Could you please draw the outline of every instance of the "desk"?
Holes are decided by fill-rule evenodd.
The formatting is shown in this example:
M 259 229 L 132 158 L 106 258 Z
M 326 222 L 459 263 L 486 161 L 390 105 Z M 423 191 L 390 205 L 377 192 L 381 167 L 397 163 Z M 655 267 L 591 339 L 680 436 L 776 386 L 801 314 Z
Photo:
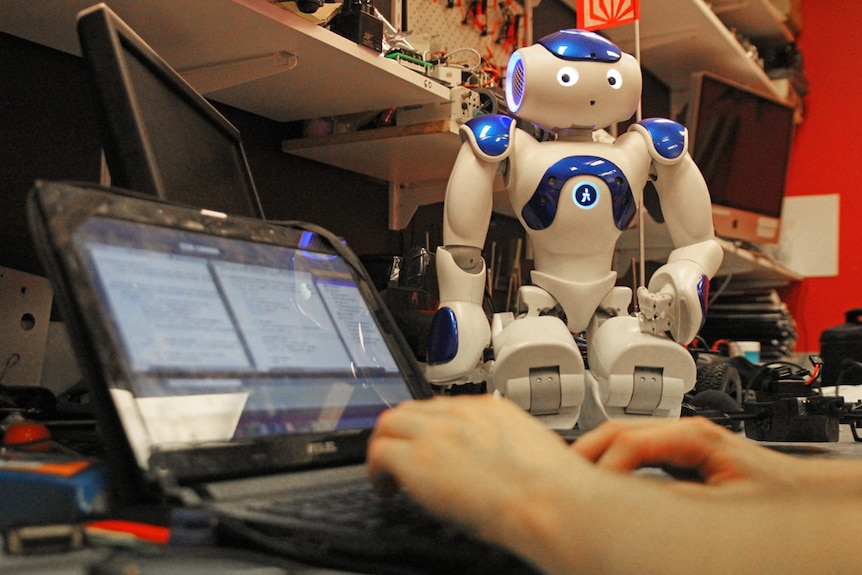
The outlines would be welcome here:
M 89 548 L 69 553 L 27 557 L 11 557 L 0 552 L 0 571 L 6 575 L 100 574 L 127 573 L 115 567 L 133 559 L 138 565 L 153 567 L 137 571 L 144 575 L 151 573 L 178 573 L 177 567 L 181 568 L 184 575 L 195 575 L 199 573 L 235 573 L 241 568 L 261 575 L 281 573 L 304 575 L 334 575 L 339 572 L 295 563 L 278 557 L 222 548 L 190 547 L 158 547 L 142 548 L 135 552 L 98 547 Z M 805 457 L 849 458 L 862 460 L 862 443 L 854 443 L 846 424 L 842 427 L 841 442 L 831 443 L 772 444 L 785 451 L 789 448 Z M 862 394 L 862 386 L 842 388 L 848 392 L 841 394 L 851 401 Z M 643 472 L 662 480 L 667 480 L 668 476 L 655 469 L 650 469 Z
M 160 548 L 150 547 L 137 550 L 101 548 L 86 549 L 67 553 L 28 557 L 11 557 L 0 552 L 0 570 L 5 575 L 129 575 L 133 573 L 137 575 L 234 575 L 238 573 L 250 573 L 256 575 L 360 575 L 354 572 L 337 571 L 304 565 L 274 557 L 243 551 L 202 547 L 164 547 Z

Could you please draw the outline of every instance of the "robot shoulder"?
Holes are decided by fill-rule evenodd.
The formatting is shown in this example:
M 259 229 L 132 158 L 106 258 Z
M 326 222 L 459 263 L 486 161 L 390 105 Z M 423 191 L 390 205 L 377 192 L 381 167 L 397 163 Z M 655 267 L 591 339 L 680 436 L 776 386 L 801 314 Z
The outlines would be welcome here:
M 653 118 L 640 121 L 630 126 L 629 131 L 637 132 L 644 138 L 652 158 L 659 163 L 670 165 L 680 162 L 685 156 L 688 150 L 688 131 L 682 124 L 668 119 Z
M 516 123 L 513 117 L 499 114 L 486 114 L 471 119 L 460 127 L 460 132 L 463 140 L 469 141 L 474 153 L 483 160 L 494 162 L 501 162 L 510 155 L 516 127 Z

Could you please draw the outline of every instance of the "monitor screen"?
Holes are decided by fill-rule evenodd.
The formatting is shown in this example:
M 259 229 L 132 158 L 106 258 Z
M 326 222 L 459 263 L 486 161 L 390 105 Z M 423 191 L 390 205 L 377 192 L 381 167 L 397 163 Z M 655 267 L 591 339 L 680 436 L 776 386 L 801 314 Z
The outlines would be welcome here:
M 80 14 L 78 22 L 78 31 L 84 57 L 90 70 L 102 126 L 106 160 L 113 185 L 194 207 L 210 209 L 232 214 L 262 218 L 263 212 L 251 176 L 238 130 L 198 93 L 130 28 L 104 5 Z
M 790 106 L 708 73 L 699 73 L 694 76 L 694 98 L 689 107 L 687 124 L 690 134 L 692 154 L 708 185 L 713 206 L 713 217 L 717 235 L 751 242 L 772 243 L 777 241 L 794 125 L 794 109 Z

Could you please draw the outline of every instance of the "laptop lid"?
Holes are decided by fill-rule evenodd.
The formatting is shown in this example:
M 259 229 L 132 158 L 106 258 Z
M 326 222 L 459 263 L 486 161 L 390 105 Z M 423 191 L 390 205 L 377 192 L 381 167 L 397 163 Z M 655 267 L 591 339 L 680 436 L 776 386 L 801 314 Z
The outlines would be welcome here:
M 168 486 L 188 485 L 210 480 L 254 476 L 296 469 L 354 463 L 363 460 L 368 436 L 380 412 L 402 401 L 431 396 L 431 389 L 353 252 L 325 230 L 306 224 L 280 226 L 258 220 L 187 208 L 102 189 L 39 181 L 31 194 L 29 205 L 33 233 L 85 371 L 92 383 L 95 407 L 102 424 L 109 456 L 129 468 L 120 479 L 128 497 L 157 496 Z

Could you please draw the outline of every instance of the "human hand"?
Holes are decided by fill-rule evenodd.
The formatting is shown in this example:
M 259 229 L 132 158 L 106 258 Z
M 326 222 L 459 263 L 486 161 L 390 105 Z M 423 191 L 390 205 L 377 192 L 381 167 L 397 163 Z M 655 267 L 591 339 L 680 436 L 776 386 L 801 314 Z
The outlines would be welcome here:
M 704 483 L 711 485 L 721 485 L 729 482 L 749 480 L 773 485 L 786 475 L 784 470 L 790 463 L 789 458 L 744 439 L 705 419 L 695 417 L 672 421 L 643 420 L 611 421 L 580 437 L 572 447 L 575 451 L 599 467 L 618 472 L 625 472 L 651 466 L 663 467 L 673 473 L 686 470 L 695 472 Z
M 559 436 L 509 400 L 484 395 L 478 396 L 439 397 L 429 400 L 403 403 L 380 416 L 369 446 L 368 461 L 371 478 L 380 490 L 386 492 L 401 487 L 433 514 L 453 520 L 482 538 L 501 543 L 523 530 L 522 504 L 528 506 L 551 490 L 545 484 L 558 481 L 571 488 L 570 478 L 580 466 L 589 467 L 587 463 L 573 454 Z

